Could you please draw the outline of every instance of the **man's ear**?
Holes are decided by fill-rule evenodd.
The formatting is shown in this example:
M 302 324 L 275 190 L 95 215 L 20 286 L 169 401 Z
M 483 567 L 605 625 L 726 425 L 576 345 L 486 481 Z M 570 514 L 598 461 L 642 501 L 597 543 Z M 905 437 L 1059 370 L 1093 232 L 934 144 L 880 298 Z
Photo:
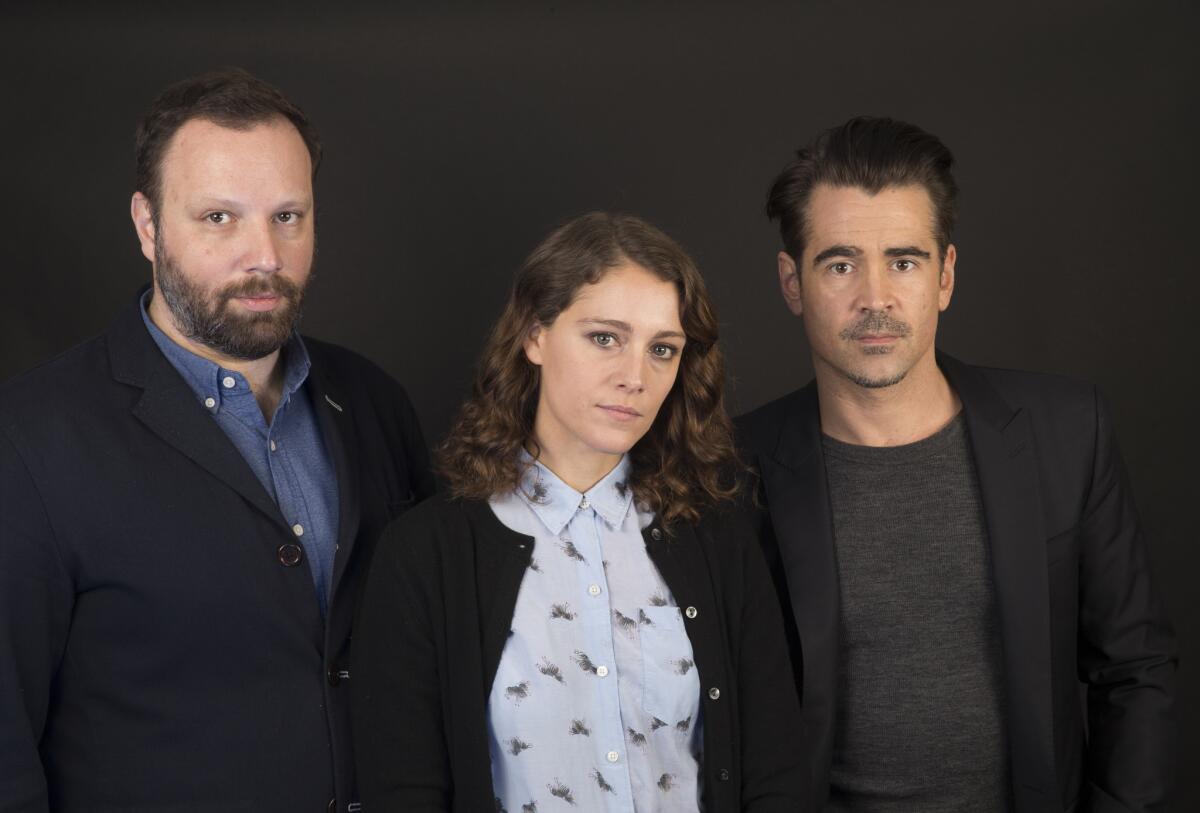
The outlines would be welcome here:
M 143 255 L 151 262 L 155 262 L 155 243 L 156 229 L 151 202 L 142 192 L 135 192 L 132 197 L 131 204 L 131 216 Z
M 542 352 L 542 344 L 544 340 L 545 332 L 540 324 L 534 324 L 527 332 L 526 337 L 523 343 L 523 349 L 528 360 L 535 365 L 539 366 L 543 363 Z
M 787 251 L 780 251 L 777 256 L 777 266 L 781 293 L 786 305 L 793 314 L 798 316 L 802 315 L 801 284 L 799 272 L 796 262 Z
M 939 278 L 939 311 L 945 311 L 949 306 L 954 289 L 955 279 L 956 247 L 952 244 L 947 247 Z

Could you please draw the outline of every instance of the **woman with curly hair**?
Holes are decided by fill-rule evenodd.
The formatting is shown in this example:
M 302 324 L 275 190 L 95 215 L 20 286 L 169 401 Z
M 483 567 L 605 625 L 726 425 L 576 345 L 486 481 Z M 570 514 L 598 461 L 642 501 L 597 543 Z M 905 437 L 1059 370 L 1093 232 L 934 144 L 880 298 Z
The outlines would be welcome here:
M 709 811 L 798 811 L 806 806 L 798 704 L 774 591 L 755 539 L 733 510 L 735 459 L 730 422 L 722 406 L 723 367 L 716 321 L 703 281 L 688 255 L 664 233 L 632 216 L 592 213 L 573 220 L 548 236 L 519 269 L 509 302 L 487 341 L 471 394 L 438 455 L 444 494 L 409 511 L 385 531 L 373 560 L 353 644 L 354 727 L 361 797 L 369 812 L 379 811 Z

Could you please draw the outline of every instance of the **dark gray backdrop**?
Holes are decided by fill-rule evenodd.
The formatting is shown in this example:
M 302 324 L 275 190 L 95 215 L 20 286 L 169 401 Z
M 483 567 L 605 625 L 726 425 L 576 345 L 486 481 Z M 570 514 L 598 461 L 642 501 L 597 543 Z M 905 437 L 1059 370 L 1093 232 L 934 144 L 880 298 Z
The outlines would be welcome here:
M 431 440 L 443 433 L 518 261 L 550 227 L 569 216 L 593 208 L 624 209 L 647 217 L 681 240 L 698 258 L 719 308 L 731 372 L 730 408 L 737 413 L 803 384 L 812 374 L 801 330 L 777 298 L 774 267 L 777 237 L 761 213 L 766 185 L 794 149 L 819 129 L 861 112 L 910 119 L 942 137 L 957 154 L 962 191 L 957 292 L 938 337 L 942 348 L 977 363 L 1052 371 L 1098 381 L 1110 397 L 1160 578 L 1181 637 L 1185 687 L 1200 653 L 1195 502 L 1196 276 L 1198 10 L 1190 2 L 1001 5 L 824 1 L 781 4 L 483 4 L 409 3 L 336 12 L 297 1 L 254 10 L 216 1 L 176 12 L 108 4 L 101 10 L 10 5 L 0 14 L 2 222 L 0 312 L 0 380 L 103 329 L 149 274 L 128 221 L 134 121 L 151 98 L 170 81 L 216 66 L 239 64 L 279 85 L 311 114 L 326 142 L 326 160 L 318 182 L 320 258 L 304 328 L 370 355 L 409 387 Z M 1198 705 L 1184 693 L 1179 811 L 1200 809 Z

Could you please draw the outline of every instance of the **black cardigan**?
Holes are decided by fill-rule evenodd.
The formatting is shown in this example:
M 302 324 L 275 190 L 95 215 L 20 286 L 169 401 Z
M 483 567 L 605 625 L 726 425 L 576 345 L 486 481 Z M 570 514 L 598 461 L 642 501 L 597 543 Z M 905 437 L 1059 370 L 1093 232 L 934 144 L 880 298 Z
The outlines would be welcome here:
M 366 812 L 495 811 L 486 717 L 487 700 L 509 630 L 519 588 L 532 555 L 533 539 L 504 527 L 485 502 L 432 498 L 403 516 L 387 528 L 372 563 L 353 644 L 353 723 L 361 794 Z M 680 606 L 697 608 L 696 616 L 685 620 L 700 678 L 704 721 L 703 798 L 706 813 L 799 811 L 807 798 L 799 709 L 777 599 L 750 525 L 731 514 L 715 514 L 697 525 L 675 525 L 669 534 L 658 521 L 643 530 L 648 552 Z

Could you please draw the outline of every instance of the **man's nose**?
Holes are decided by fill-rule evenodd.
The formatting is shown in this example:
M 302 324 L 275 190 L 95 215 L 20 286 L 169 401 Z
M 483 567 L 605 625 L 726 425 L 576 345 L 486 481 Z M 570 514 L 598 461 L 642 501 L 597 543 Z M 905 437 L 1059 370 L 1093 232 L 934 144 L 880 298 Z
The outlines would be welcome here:
M 860 310 L 869 311 L 883 311 L 890 310 L 894 304 L 891 290 L 891 286 L 886 267 L 873 266 L 867 269 L 865 273 L 861 275 L 860 289 L 858 293 L 858 305 Z
M 265 223 L 252 228 L 249 237 L 249 243 L 246 258 L 248 266 L 247 271 L 258 271 L 264 273 L 275 273 L 282 269 L 281 255 L 277 245 L 277 237 L 272 227 L 273 223 Z

